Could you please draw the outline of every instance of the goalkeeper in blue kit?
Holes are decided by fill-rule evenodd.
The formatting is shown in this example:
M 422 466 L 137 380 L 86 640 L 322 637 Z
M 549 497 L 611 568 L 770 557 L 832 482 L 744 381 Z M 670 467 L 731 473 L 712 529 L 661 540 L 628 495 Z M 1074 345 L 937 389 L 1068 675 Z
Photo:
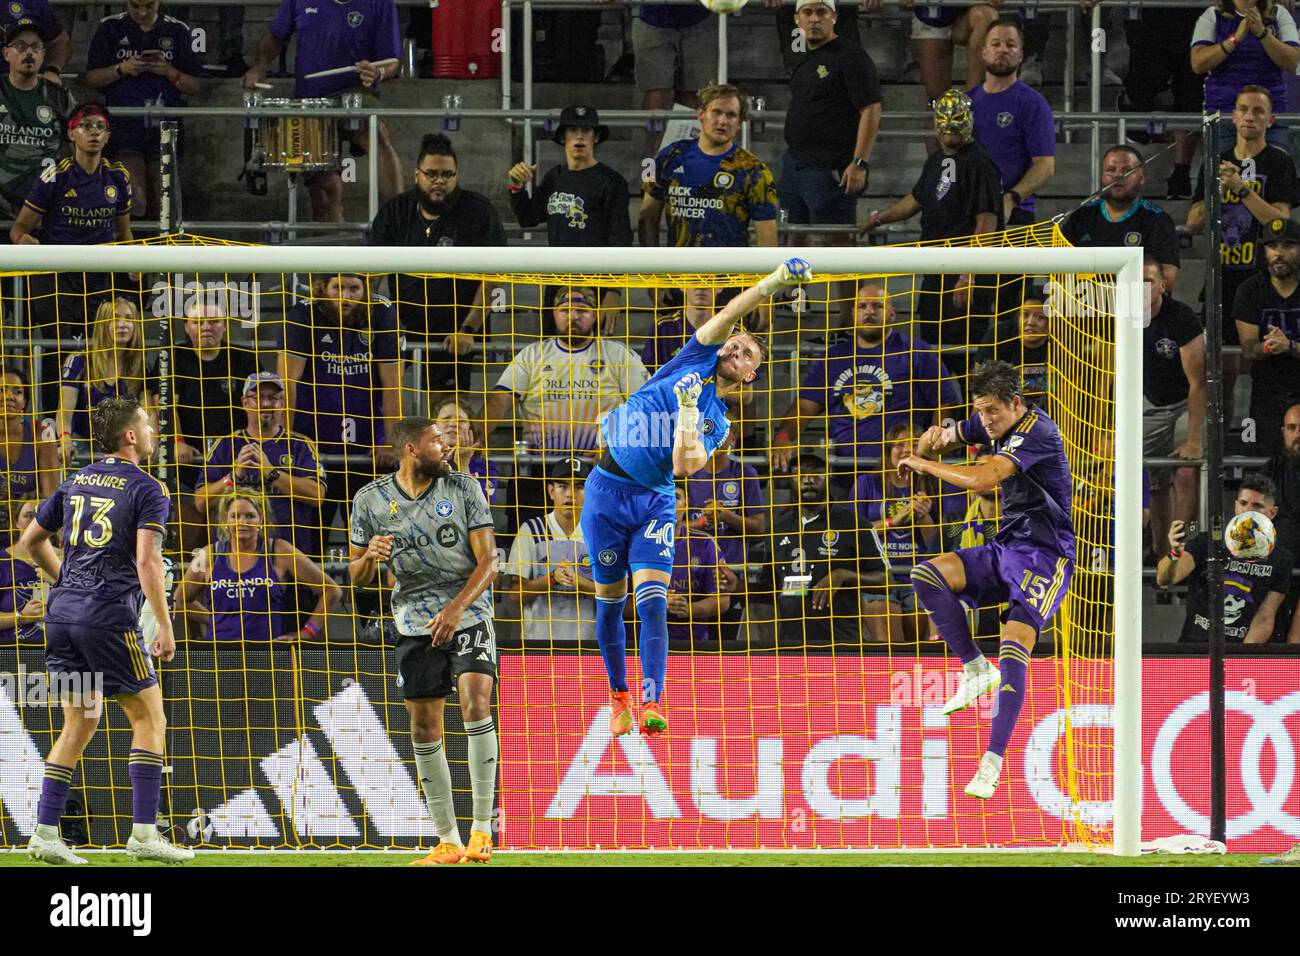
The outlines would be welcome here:
M 789 286 L 812 280 L 808 262 L 794 257 L 752 287 L 745 290 L 697 330 L 691 339 L 624 403 L 607 413 L 600 422 L 604 451 L 598 466 L 587 478 L 580 525 L 591 559 L 596 592 L 597 636 L 611 688 L 611 731 L 615 736 L 631 732 L 635 720 L 627 678 L 626 643 L 623 616 L 630 570 L 640 628 L 642 675 L 641 732 L 655 735 L 667 731 L 662 695 L 667 663 L 667 599 L 674 558 L 675 498 L 674 481 L 700 471 L 730 431 L 724 398 L 755 379 L 764 348 L 753 334 L 735 329 L 741 319 L 766 299 Z

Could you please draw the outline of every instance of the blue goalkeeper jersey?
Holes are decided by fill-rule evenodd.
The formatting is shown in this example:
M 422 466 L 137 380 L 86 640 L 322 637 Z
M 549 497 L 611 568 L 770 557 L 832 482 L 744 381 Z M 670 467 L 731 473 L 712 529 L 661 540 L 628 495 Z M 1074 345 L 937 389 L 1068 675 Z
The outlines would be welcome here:
M 693 372 L 699 374 L 703 385 L 697 404 L 699 410 L 698 437 L 710 456 L 727 436 L 730 426 L 725 403 L 716 393 L 715 375 L 719 345 L 704 345 L 693 335 L 688 342 L 624 403 L 607 413 L 599 424 L 606 449 L 626 474 L 647 489 L 671 496 L 674 492 L 672 457 L 678 406 L 674 386 L 683 377 Z

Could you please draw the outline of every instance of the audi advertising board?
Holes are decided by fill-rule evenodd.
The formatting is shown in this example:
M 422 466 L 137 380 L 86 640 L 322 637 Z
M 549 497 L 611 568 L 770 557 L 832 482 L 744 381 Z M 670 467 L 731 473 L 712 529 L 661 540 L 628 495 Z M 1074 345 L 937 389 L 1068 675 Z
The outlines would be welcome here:
M 670 658 L 667 697 L 673 732 L 666 738 L 608 737 L 604 671 L 596 654 L 506 654 L 501 663 L 499 722 L 501 732 L 500 845 L 507 847 L 627 847 L 1052 846 L 1075 841 L 1079 824 L 1104 827 L 1109 820 L 1110 709 L 1085 702 L 1072 707 L 1070 725 L 1083 742 L 1075 769 L 1083 794 L 1096 802 L 1072 806 L 1067 798 L 1059 661 L 1034 660 L 1031 695 L 1008 754 L 1003 787 L 984 805 L 961 794 L 984 746 L 990 711 L 980 706 L 946 719 L 937 712 L 956 674 L 931 668 L 939 658 L 756 656 Z M 412 772 L 407 722 L 389 655 L 374 646 L 311 648 L 294 657 L 284 647 L 219 648 L 189 644 L 165 670 L 170 726 L 165 808 L 190 837 L 213 845 L 410 847 L 431 842 L 433 832 Z M 1300 800 L 1294 744 L 1300 737 L 1300 659 L 1228 660 L 1228 793 L 1230 850 L 1275 851 L 1300 840 Z M 1207 663 L 1195 660 L 1151 657 L 1143 663 L 1144 838 L 1208 832 L 1209 786 Z M 22 845 L 33 828 L 43 763 L 58 722 L 34 694 L 40 654 L 24 649 L 17 670 L 0 674 L 0 845 Z M 117 708 L 109 708 L 108 732 L 97 737 L 74 781 L 73 797 L 84 802 L 91 843 L 121 843 L 129 830 L 128 730 Z M 457 707 L 447 708 L 453 778 L 461 815 L 468 814 L 468 783 Z M 1109 667 L 1072 663 L 1073 686 L 1110 686 Z

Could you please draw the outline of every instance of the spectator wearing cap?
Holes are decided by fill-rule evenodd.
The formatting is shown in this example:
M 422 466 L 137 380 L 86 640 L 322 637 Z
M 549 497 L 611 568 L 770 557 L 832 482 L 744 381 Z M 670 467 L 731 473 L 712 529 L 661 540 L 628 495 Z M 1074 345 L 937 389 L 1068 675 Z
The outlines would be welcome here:
M 42 69 L 48 49 L 47 37 L 36 22 L 21 21 L 10 25 L 4 39 L 4 55 L 7 66 L 6 75 L 0 78 L 0 213 L 12 218 L 20 209 L 45 165 L 56 160 L 65 142 L 67 124 L 74 107 L 71 95 Z
M 1089 247 L 1119 246 L 1140 247 L 1159 262 L 1166 287 L 1172 289 L 1180 272 L 1180 255 L 1175 223 L 1163 209 L 1143 197 L 1146 175 L 1142 154 L 1133 146 L 1123 144 L 1110 147 L 1102 157 L 1100 175 L 1101 189 L 1099 197 L 1079 207 L 1066 218 L 1061 228 L 1066 239 L 1074 246 Z
M 863 231 L 921 214 L 921 241 L 936 241 L 991 233 L 1003 227 L 1000 172 L 984 148 L 973 137 L 973 115 L 971 99 L 954 87 L 943 94 L 934 103 L 934 125 L 940 148 L 928 157 L 912 190 L 882 212 L 873 212 Z M 931 275 L 924 277 L 917 310 L 917 336 L 942 347 L 967 345 L 977 331 L 971 328 L 972 313 L 987 313 L 987 308 L 979 305 L 969 310 L 948 300 L 948 295 L 970 284 L 970 277 Z
M 254 61 L 242 78 L 243 89 L 253 93 L 288 45 L 290 38 L 298 34 L 294 60 L 295 76 L 294 99 L 335 98 L 347 93 L 358 93 L 365 108 L 380 108 L 380 84 L 398 77 L 401 48 L 395 0 L 351 0 L 325 3 L 318 0 L 283 0 L 257 45 Z M 371 143 L 368 123 L 354 129 L 340 123 L 340 137 L 350 142 L 354 155 L 364 156 L 370 149 L 377 149 L 378 186 L 381 203 L 396 197 L 401 188 L 401 164 L 385 122 L 378 123 L 378 143 Z M 315 221 L 343 221 L 342 182 L 339 172 L 330 170 L 307 175 Z M 312 75 L 352 67 L 326 76 Z
M 322 526 L 329 530 L 342 503 L 350 503 L 361 486 L 396 467 L 398 457 L 389 444 L 394 424 L 402 417 L 402 365 L 396 316 L 392 305 L 369 288 L 369 280 L 356 273 L 314 277 L 312 297 L 293 306 L 285 315 L 283 349 L 279 356 L 279 373 L 285 386 L 289 426 L 314 441 L 330 470 L 321 516 Z
M 72 40 L 49 0 L 8 0 L 0 6 L 0 33 L 9 34 L 13 27 L 26 22 L 34 24 L 41 38 L 44 48 L 44 61 L 38 72 L 55 83 L 60 83 L 59 73 L 69 61 L 72 53 Z
M 524 162 L 517 163 L 508 171 L 511 208 L 520 226 L 529 230 L 545 221 L 549 245 L 553 247 L 614 247 L 632 245 L 629 209 L 630 192 L 627 180 L 617 170 L 596 160 L 596 146 L 608 139 L 609 128 L 600 124 L 597 111 L 589 106 L 570 106 L 563 109 L 553 140 L 564 149 L 564 163 L 551 167 L 529 196 L 526 187 L 535 177 L 538 167 Z M 608 317 L 618 305 L 620 296 L 617 288 L 601 289 L 601 311 Z M 548 285 L 543 302 L 543 310 L 549 310 L 554 302 L 556 287 Z
M 718 53 L 717 17 L 700 6 L 650 3 L 641 5 L 637 16 L 632 20 L 631 31 L 636 86 L 642 94 L 641 109 L 646 110 L 671 110 L 675 102 L 695 109 L 701 105 L 696 93 L 717 77 Z M 648 156 L 655 151 L 658 134 L 648 129 L 646 147 Z
M 1300 222 L 1279 218 L 1270 222 L 1263 235 L 1265 273 L 1257 273 L 1243 283 L 1236 297 L 1232 314 L 1236 324 L 1244 357 L 1252 362 L 1252 384 L 1249 413 L 1254 425 L 1254 444 L 1246 444 L 1249 454 L 1270 457 L 1282 451 L 1282 425 L 1286 409 L 1300 401 Z
M 730 641 L 737 637 L 745 603 L 749 560 L 749 542 L 761 540 L 766 534 L 768 522 L 766 500 L 755 468 L 732 457 L 738 429 L 733 427 L 703 469 L 686 479 L 689 510 L 685 520 L 690 528 L 710 535 L 718 548 L 718 590 L 729 597 L 729 603 L 720 616 L 722 637 Z
M 241 401 L 246 417 L 246 426 L 212 443 L 193 496 L 196 511 L 213 519 L 213 509 L 238 486 L 254 488 L 266 497 L 274 527 L 267 530 L 268 539 L 284 537 L 307 555 L 321 557 L 319 542 L 320 510 L 326 489 L 325 472 L 313 442 L 305 436 L 289 431 L 285 423 L 285 387 L 280 375 L 271 371 L 251 373 L 243 383 Z
M 807 51 L 790 79 L 791 104 L 784 129 L 786 146 L 776 192 L 787 220 L 793 224 L 855 224 L 857 200 L 868 184 L 870 160 L 881 121 L 882 97 L 876 66 L 863 49 L 836 36 L 837 13 L 835 0 L 796 0 L 796 23 L 803 33 Z M 851 233 L 826 236 L 826 244 L 853 245 Z M 798 235 L 794 244 L 804 244 Z
M 589 460 L 569 457 L 554 462 L 547 472 L 546 491 L 552 507 L 546 514 L 523 521 L 513 542 L 503 572 L 502 594 L 522 609 L 523 639 L 531 645 L 572 644 L 582 640 L 595 642 L 595 588 L 591 576 L 591 562 L 579 523 L 584 496 L 584 480 L 593 468 Z
M 89 47 L 84 83 L 92 89 L 104 91 L 109 107 L 142 107 L 157 104 L 170 107 L 186 107 L 186 96 L 198 95 L 203 66 L 193 47 L 189 25 L 161 12 L 161 0 L 128 0 L 125 12 L 102 18 Z M 130 117 L 119 119 L 108 153 L 128 167 L 137 192 L 136 218 L 158 220 L 161 188 L 160 167 L 161 148 L 159 120 Z
M 518 401 L 522 407 L 522 438 L 532 447 L 547 453 L 596 455 L 599 444 L 599 421 L 604 414 L 624 401 L 650 377 L 639 357 L 620 342 L 595 337 L 597 294 L 593 287 L 577 286 L 561 289 L 552 312 L 558 334 L 530 344 L 517 353 L 502 373 L 478 418 L 479 434 L 488 435 L 500 424 L 515 424 L 514 409 Z
M 382 206 L 367 232 L 370 246 L 416 247 L 504 246 L 508 243 L 501 220 L 487 196 L 460 187 L 458 161 L 451 141 L 444 134 L 428 134 L 422 139 L 413 176 L 413 187 Z M 475 335 L 485 332 L 490 293 L 488 284 L 477 280 L 425 277 L 403 274 L 394 277 L 390 288 L 396 302 L 400 327 L 411 337 L 428 340 L 426 386 L 433 391 L 468 390 L 472 364 L 458 360 L 474 346 Z
M 968 91 L 973 104 L 975 138 L 984 146 L 1000 170 L 1003 192 L 1003 218 L 1008 226 L 1026 225 L 1035 221 L 1036 195 L 1050 180 L 1055 170 L 1055 122 L 1051 108 L 1041 94 L 1016 77 L 1023 60 L 1023 34 L 1018 20 L 1003 16 L 989 25 L 981 52 L 985 70 L 985 80 Z
M 599 420 L 649 379 L 641 359 L 620 342 L 595 336 L 597 293 L 593 287 L 575 286 L 560 289 L 552 313 L 557 334 L 528 345 L 516 353 L 488 395 L 475 421 L 476 434 L 484 436 L 486 453 L 509 446 L 509 441 L 493 444 L 491 434 L 498 426 L 507 425 L 513 434 L 517 425 L 522 426 L 518 433 L 528 447 L 547 456 L 562 455 L 595 458 L 600 444 Z M 543 489 L 536 471 L 515 485 L 519 521 L 542 506 Z
M 735 142 L 748 113 L 748 103 L 738 87 L 727 85 L 711 85 L 700 90 L 697 116 L 702 126 L 698 138 L 680 140 L 664 146 L 655 157 L 653 177 L 645 182 L 638 224 L 640 245 L 658 247 L 661 221 L 666 215 L 669 245 L 677 247 L 747 246 L 750 223 L 754 224 L 757 246 L 777 246 L 777 194 L 770 169 L 755 155 Z

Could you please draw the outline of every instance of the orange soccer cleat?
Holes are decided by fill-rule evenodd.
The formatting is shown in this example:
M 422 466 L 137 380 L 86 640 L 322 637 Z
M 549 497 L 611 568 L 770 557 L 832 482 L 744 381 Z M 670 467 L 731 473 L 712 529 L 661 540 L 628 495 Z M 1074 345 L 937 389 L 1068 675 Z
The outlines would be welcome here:
M 489 834 L 481 831 L 472 831 L 469 843 L 460 862 L 465 863 L 469 862 L 486 863 L 490 861 L 493 851 L 493 843 Z
M 423 866 L 460 863 L 464 857 L 466 852 L 464 847 L 441 841 L 430 854 L 423 858 L 413 861 L 408 865 L 415 866 Z
M 666 733 L 668 729 L 668 724 L 662 702 L 645 702 L 642 707 L 641 730 L 643 734 L 659 734 Z
M 633 702 L 630 691 L 617 692 L 612 690 L 610 697 L 612 710 L 610 718 L 610 731 L 613 736 L 626 735 L 632 731 L 634 724 Z

